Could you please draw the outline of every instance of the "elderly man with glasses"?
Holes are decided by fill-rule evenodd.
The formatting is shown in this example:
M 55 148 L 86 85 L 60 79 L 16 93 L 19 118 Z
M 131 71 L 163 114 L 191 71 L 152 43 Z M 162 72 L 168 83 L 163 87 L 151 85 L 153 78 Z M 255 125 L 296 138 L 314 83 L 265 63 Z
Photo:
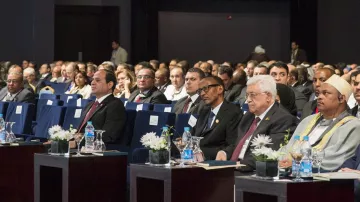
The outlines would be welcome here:
M 222 80 L 218 77 L 210 76 L 211 77 L 206 77 L 200 81 L 199 86 L 198 93 L 205 104 L 206 104 L 201 111 L 194 127 L 193 126 L 192 135 L 204 138 L 200 142 L 200 147 L 204 154 L 206 160 L 214 160 L 220 149 L 229 160 L 232 150 L 231 145 L 236 141 L 237 135 L 237 127 L 243 115 L 242 111 L 235 105 L 225 100 L 224 95 L 225 88 Z
M 35 97 L 34 93 L 24 87 L 23 74 L 16 71 L 13 71 L 9 73 L 7 80 L 7 87 L 0 90 L 0 99 L 1 101 L 10 102 L 20 102 L 35 103 Z
M 277 93 L 275 81 L 270 75 L 259 75 L 251 78 L 247 83 L 246 97 L 249 107 L 249 112 L 246 113 L 240 122 L 236 133 L 237 135 L 237 140 L 233 142 L 230 154 L 225 155 L 222 151 L 219 152 L 216 159 L 219 160 L 223 160 L 230 159 L 234 161 L 238 161 L 247 166 L 239 168 L 241 172 L 252 172 L 255 168 L 255 160 L 251 152 L 250 143 L 254 137 L 260 134 L 268 136 L 272 139 L 271 149 L 279 149 L 280 144 L 282 143 L 288 129 L 290 134 L 294 131 L 298 122 L 297 118 L 291 115 L 287 110 L 282 108 L 275 100 L 275 97 Z M 239 172 L 235 172 L 236 175 Z
M 159 91 L 155 86 L 155 73 L 153 69 L 151 68 L 143 67 L 145 68 L 140 69 L 136 77 L 137 79 L 137 90 L 134 91 L 130 96 L 128 100 L 130 102 L 144 103 L 159 104 L 167 104 L 168 102 L 164 94 Z

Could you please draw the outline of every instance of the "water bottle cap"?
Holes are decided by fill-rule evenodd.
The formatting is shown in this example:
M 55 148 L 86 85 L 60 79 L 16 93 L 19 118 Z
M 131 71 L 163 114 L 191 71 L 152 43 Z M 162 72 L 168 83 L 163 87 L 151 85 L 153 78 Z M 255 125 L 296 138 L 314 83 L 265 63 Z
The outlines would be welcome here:
M 296 140 L 300 140 L 300 136 L 298 135 L 296 135 L 294 139 Z
M 92 126 L 92 121 L 88 121 L 87 124 L 91 124 Z
M 303 139 L 305 141 L 309 141 L 309 137 L 308 136 L 304 136 Z
M 190 128 L 188 127 L 184 127 L 184 131 L 185 131 L 189 132 L 190 130 Z
M 168 130 L 168 127 L 167 126 L 163 126 L 163 130 Z
M 0 118 L 3 118 L 3 114 L 0 114 Z

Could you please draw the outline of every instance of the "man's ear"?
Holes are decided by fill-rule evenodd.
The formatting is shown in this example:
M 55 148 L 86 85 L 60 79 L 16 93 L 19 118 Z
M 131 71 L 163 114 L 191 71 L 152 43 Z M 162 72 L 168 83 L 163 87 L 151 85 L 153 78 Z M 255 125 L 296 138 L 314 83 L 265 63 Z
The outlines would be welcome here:
M 116 84 L 112 81 L 111 81 L 107 84 L 109 89 L 113 89 L 111 88 Z

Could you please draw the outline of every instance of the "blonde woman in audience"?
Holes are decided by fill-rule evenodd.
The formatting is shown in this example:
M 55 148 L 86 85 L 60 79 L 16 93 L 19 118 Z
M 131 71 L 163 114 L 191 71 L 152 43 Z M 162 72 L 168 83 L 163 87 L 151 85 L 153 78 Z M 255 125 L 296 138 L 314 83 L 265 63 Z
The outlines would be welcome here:
M 114 91 L 114 96 L 118 98 L 124 98 L 128 99 L 133 91 L 134 89 L 135 84 L 136 86 L 135 76 L 133 72 L 125 69 L 116 72 L 117 83 L 118 83 Z
M 81 94 L 84 100 L 90 98 L 91 94 L 91 87 L 89 84 L 89 80 L 85 72 L 80 71 L 80 72 L 76 74 L 75 79 L 75 84 L 76 86 L 69 91 L 66 92 L 66 94 Z

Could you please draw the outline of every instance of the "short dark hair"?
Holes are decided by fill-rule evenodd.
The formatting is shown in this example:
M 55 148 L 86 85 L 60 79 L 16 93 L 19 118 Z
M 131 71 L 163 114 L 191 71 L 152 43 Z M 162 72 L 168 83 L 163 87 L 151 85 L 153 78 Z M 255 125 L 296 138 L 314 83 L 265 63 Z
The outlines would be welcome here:
M 266 74 L 269 74 L 269 68 L 266 66 L 262 64 L 257 64 L 259 65 L 255 66 L 254 70 L 256 68 L 262 68 L 266 69 Z
M 205 77 L 205 73 L 199 68 L 191 68 L 188 70 L 188 74 L 190 72 L 194 73 L 198 73 L 198 74 L 201 80 L 202 79 Z
M 233 76 L 233 69 L 230 67 L 226 65 L 220 65 L 218 72 L 219 75 L 226 74 L 227 74 L 229 78 L 232 78 Z
M 204 78 L 205 79 L 210 79 L 216 81 L 216 84 L 218 84 L 223 87 L 225 93 L 225 87 L 222 79 L 216 76 L 209 76 Z
M 106 83 L 113 82 L 112 91 L 113 92 L 115 88 L 117 83 L 116 81 L 116 77 L 113 71 L 108 70 L 106 69 L 102 69 L 102 72 L 103 70 L 106 74 L 106 78 L 105 76 L 106 82 Z
M 149 67 L 144 67 L 139 70 L 140 71 L 145 69 L 150 71 L 151 73 L 151 75 L 154 79 L 155 77 L 155 70 L 151 67 L 153 66 Z
M 283 62 L 279 61 L 278 61 L 274 63 L 269 66 L 269 73 L 273 67 L 281 68 L 285 69 L 287 74 L 289 73 L 289 70 L 287 64 Z
M 47 69 L 51 69 L 51 67 L 49 63 L 45 63 L 41 65 L 45 65 Z
M 299 75 L 299 73 L 297 69 L 293 69 L 295 70 L 290 71 L 289 75 L 293 76 L 294 78 L 295 76 L 295 80 L 298 81 Z
M 141 62 L 137 64 L 140 65 L 146 68 L 150 68 L 154 70 L 153 66 L 148 62 L 144 61 Z
M 360 71 L 355 71 L 350 74 L 350 79 L 353 77 L 355 77 L 360 74 Z
M 90 84 L 90 81 L 88 77 L 86 72 L 82 71 L 80 71 L 75 75 L 75 79 L 77 75 L 80 74 L 84 77 L 85 81 L 85 85 L 88 84 Z
M 115 40 L 117 39 L 111 41 L 119 45 L 119 40 Z

